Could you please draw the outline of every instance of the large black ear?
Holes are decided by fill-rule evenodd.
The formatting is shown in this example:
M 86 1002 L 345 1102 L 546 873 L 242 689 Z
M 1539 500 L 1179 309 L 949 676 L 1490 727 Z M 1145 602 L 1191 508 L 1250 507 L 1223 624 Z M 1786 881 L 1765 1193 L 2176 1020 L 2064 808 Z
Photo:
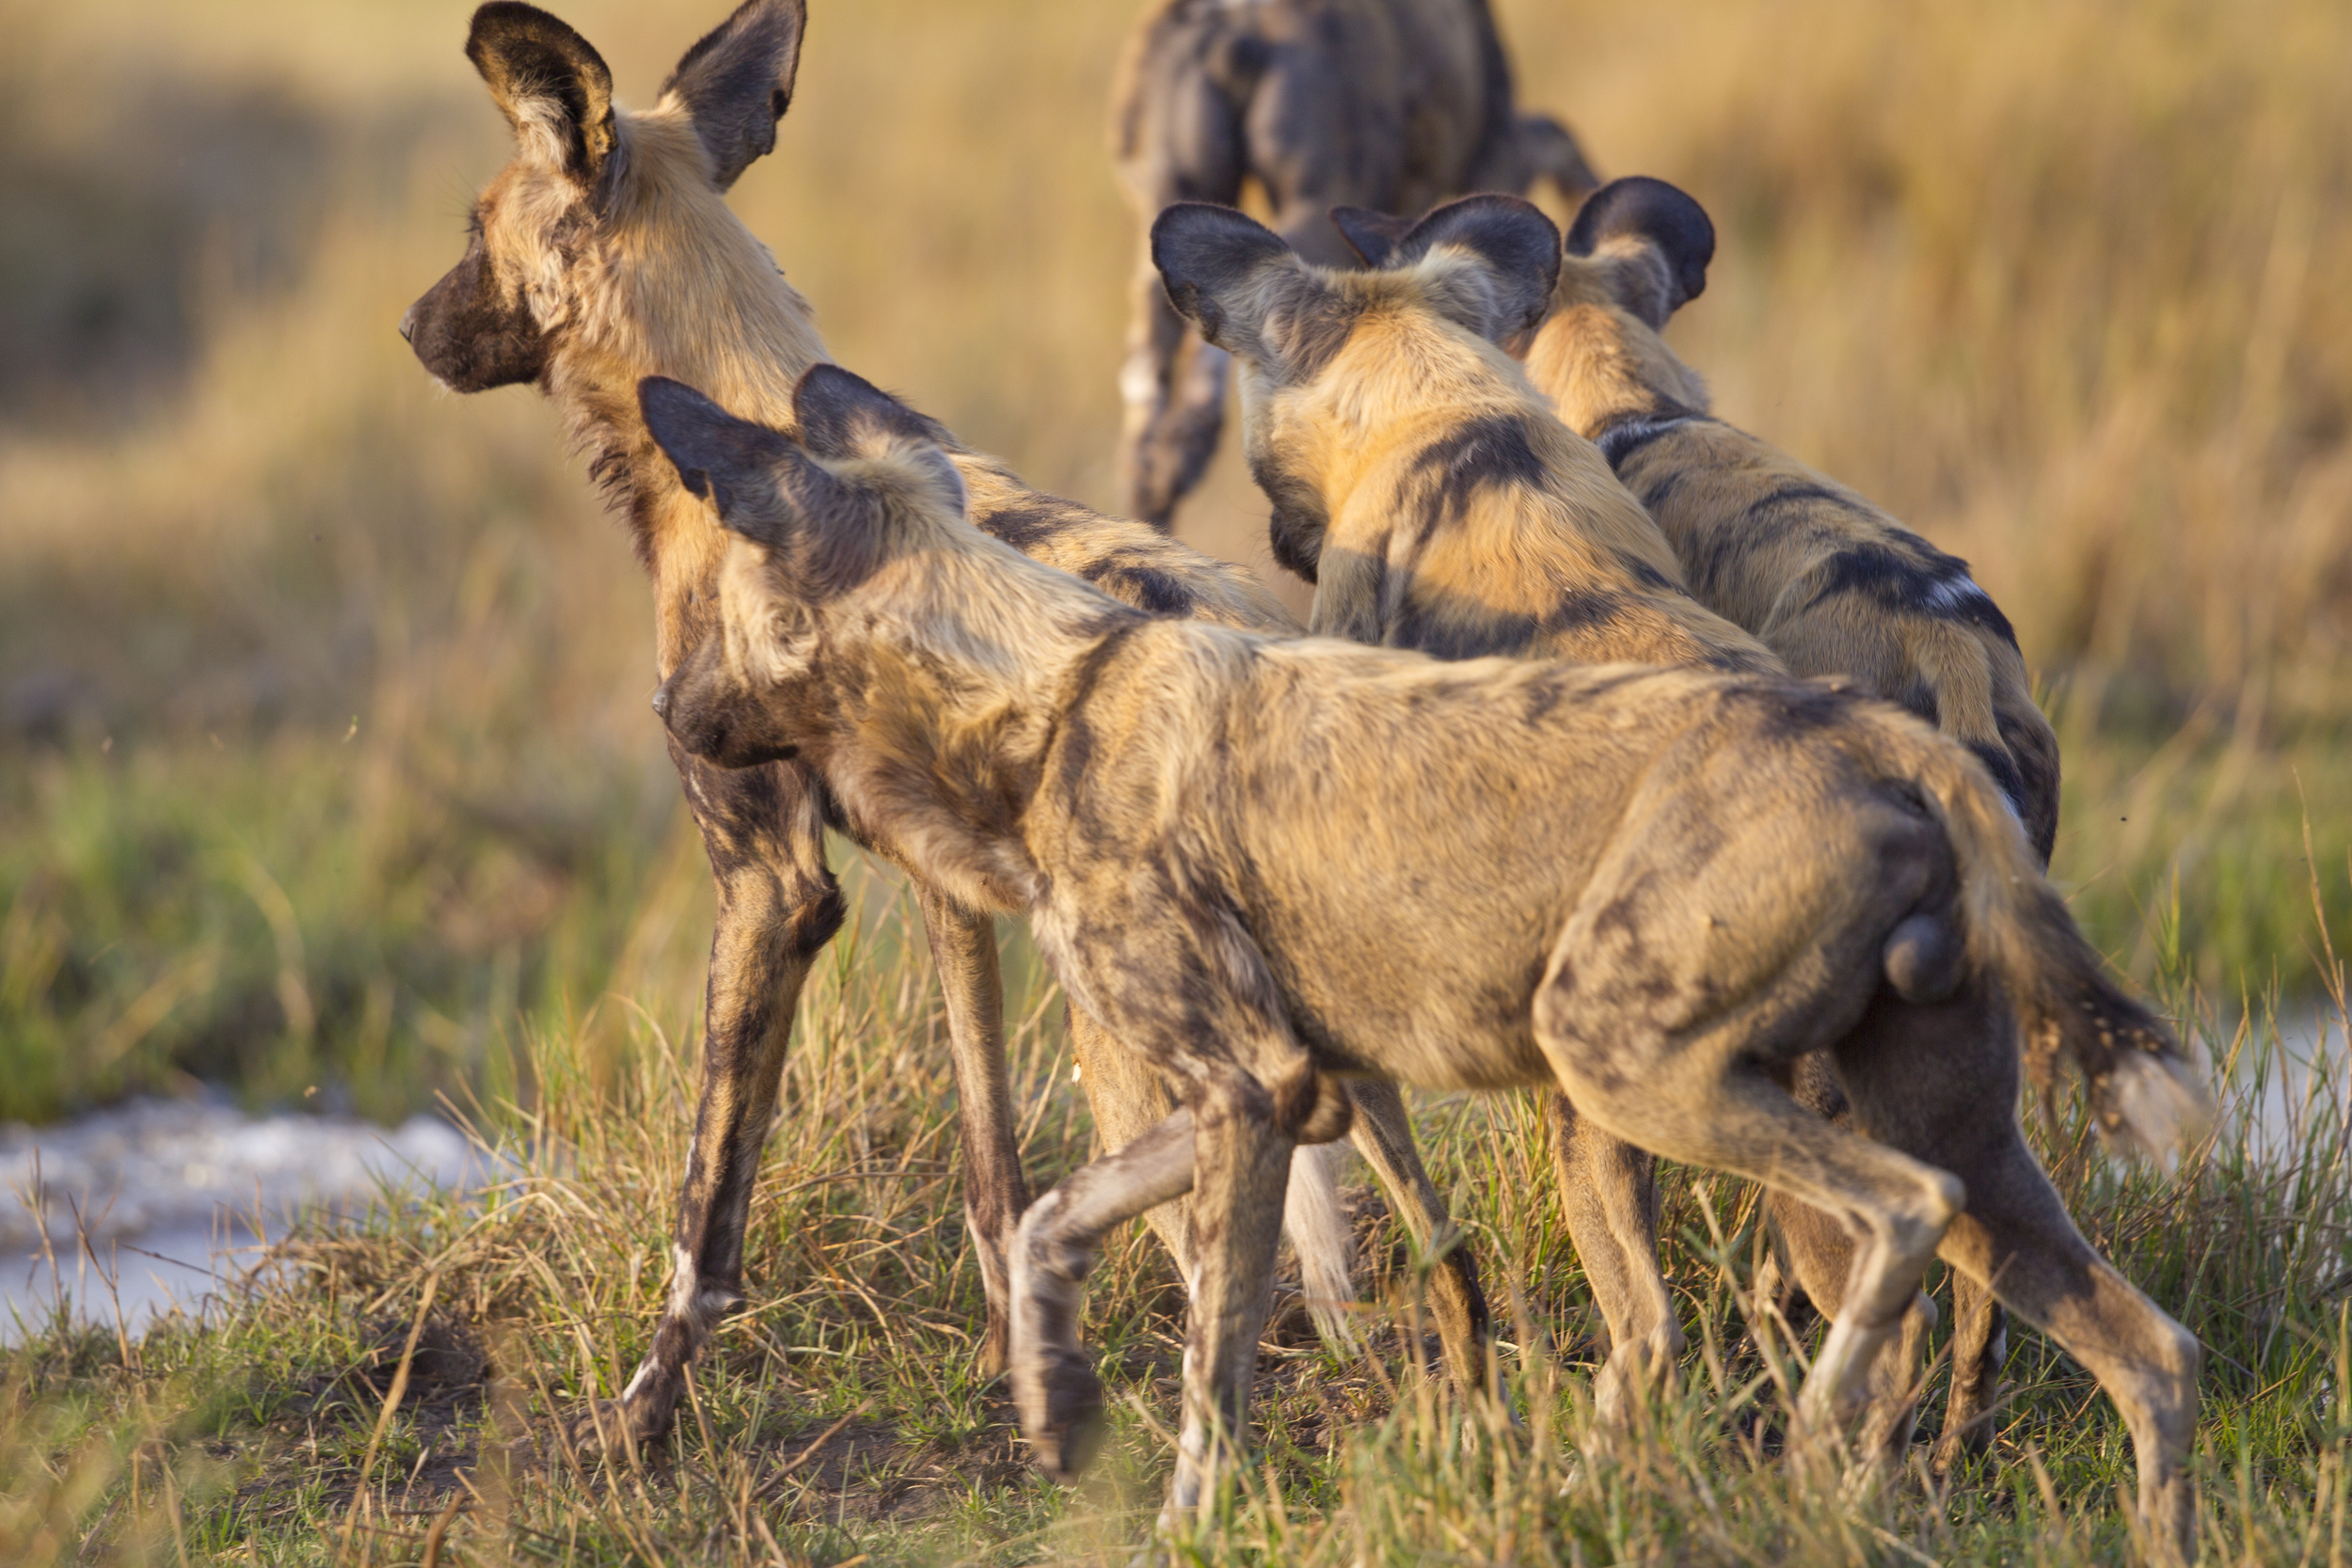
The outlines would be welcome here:
M 551 14 L 516 0 L 492 0 L 475 11 L 465 50 L 512 125 L 526 154 L 560 168 L 584 185 L 595 184 L 618 141 L 610 72 L 600 55 L 579 33 Z
M 1502 342 L 1538 325 L 1548 311 L 1562 261 L 1559 229 L 1536 206 L 1518 197 L 1490 193 L 1463 198 L 1432 210 L 1396 244 L 1386 262 L 1388 268 L 1408 267 L 1441 246 L 1466 251 L 1484 262 L 1499 286 L 1493 318 L 1487 325 L 1486 336 Z
M 790 510 L 781 503 L 779 467 L 803 454 L 787 436 L 768 427 L 732 416 L 696 389 L 674 379 L 656 376 L 640 381 L 640 408 L 651 435 L 675 467 L 687 490 L 711 501 L 724 526 L 771 547 L 781 546 L 789 533 Z
M 661 90 L 684 103 L 710 159 L 714 182 L 722 191 L 730 187 L 750 163 L 773 150 L 777 124 L 790 103 L 806 20 L 805 0 L 746 0 L 728 19 L 686 52 Z
M 949 448 L 955 444 L 946 428 L 838 365 L 818 364 L 805 372 L 795 389 L 794 404 L 803 444 L 817 456 L 835 460 L 866 455 L 878 441 L 893 438 L 919 440 Z
M 1206 341 L 1229 349 L 1256 331 L 1259 312 L 1241 295 L 1243 287 L 1262 266 L 1296 260 L 1283 239 L 1237 210 L 1210 203 L 1181 202 L 1162 210 L 1151 231 L 1151 252 L 1174 309 L 1200 328 Z
M 1657 328 L 1677 309 L 1703 293 L 1716 241 L 1714 227 L 1702 206 L 1686 193 L 1666 182 L 1645 177 L 1627 177 L 1610 182 L 1593 195 L 1578 213 L 1565 239 L 1566 253 L 1588 258 L 1612 240 L 1630 239 L 1649 245 L 1663 264 L 1668 288 L 1661 311 L 1650 325 Z
M 1394 249 L 1413 228 L 1413 221 L 1362 207 L 1338 206 L 1328 212 L 1331 221 L 1366 267 L 1376 270 L 1386 267 Z

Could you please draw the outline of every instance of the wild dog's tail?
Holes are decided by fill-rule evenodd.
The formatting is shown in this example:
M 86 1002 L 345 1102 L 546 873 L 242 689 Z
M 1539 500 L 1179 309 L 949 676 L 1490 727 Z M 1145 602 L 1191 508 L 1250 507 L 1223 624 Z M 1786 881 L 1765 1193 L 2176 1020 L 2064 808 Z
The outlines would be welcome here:
M 2000 983 L 2018 1014 L 2029 1079 L 2045 1090 L 2062 1056 L 2088 1084 L 2095 1124 L 2109 1146 L 2123 1144 L 2158 1158 L 2200 1136 L 2211 1120 L 2212 1100 L 2169 1028 L 2114 983 L 2036 863 L 2022 831 L 1979 763 L 1955 747 L 1912 729 L 1918 741 L 1904 749 L 1909 779 L 1923 789 L 1944 823 L 1957 860 L 1967 968 Z M 1899 925 L 1885 947 L 1888 978 L 1904 994 L 1935 988 L 1937 942 L 1916 916 Z
M 1304 1299 L 1320 1338 L 1332 1352 L 1351 1356 L 1359 1348 L 1354 1321 L 1347 1309 L 1356 1302 L 1352 1277 L 1352 1241 L 1347 1216 L 1338 1193 L 1337 1167 L 1339 1142 L 1299 1146 L 1294 1152 L 1285 1200 L 1284 1229 L 1298 1258 Z

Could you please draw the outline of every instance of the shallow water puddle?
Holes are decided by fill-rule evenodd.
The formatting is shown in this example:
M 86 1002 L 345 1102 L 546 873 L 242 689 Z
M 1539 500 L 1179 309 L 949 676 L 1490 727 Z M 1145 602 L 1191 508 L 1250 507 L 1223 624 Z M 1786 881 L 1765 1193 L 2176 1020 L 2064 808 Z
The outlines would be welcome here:
M 472 1190 L 502 1177 L 503 1169 L 445 1121 L 420 1116 L 392 1130 L 349 1117 L 284 1115 L 252 1117 L 227 1101 L 143 1100 L 50 1127 L 0 1126 L 0 1339 L 14 1340 L 56 1309 L 61 1287 L 74 1315 L 85 1320 L 138 1332 L 171 1307 L 197 1313 L 206 1293 L 249 1266 L 297 1213 L 322 1208 L 347 1212 L 431 1188 Z

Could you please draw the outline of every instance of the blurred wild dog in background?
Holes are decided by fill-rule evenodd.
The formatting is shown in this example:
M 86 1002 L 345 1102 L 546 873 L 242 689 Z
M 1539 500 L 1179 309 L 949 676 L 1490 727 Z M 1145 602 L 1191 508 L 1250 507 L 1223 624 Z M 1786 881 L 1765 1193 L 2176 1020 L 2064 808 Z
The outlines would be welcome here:
M 1598 183 L 1573 136 L 1552 118 L 1518 111 L 1508 58 L 1486 0 L 1158 0 L 1136 24 L 1113 87 L 1113 155 L 1143 228 L 1174 201 L 1239 204 L 1249 181 L 1261 186 L 1279 229 L 1304 256 L 1341 265 L 1347 257 L 1323 218 L 1339 202 L 1409 213 L 1474 190 L 1523 192 L 1539 177 L 1549 179 L 1571 203 Z M 1147 246 L 1138 267 L 1121 390 L 1127 412 L 1119 454 L 1120 504 L 1136 517 L 1170 528 L 1177 504 L 1199 483 L 1220 439 L 1227 357 L 1189 330 L 1164 295 Z
M 1371 1074 L 1457 1090 L 1552 1083 L 1609 1132 L 1640 1147 L 1779 1187 L 1846 1218 L 1858 1243 L 1851 1283 L 1798 1402 L 1801 1433 L 1843 1420 L 1935 1255 L 1990 1285 L 2097 1375 L 2133 1433 L 2142 1524 L 2156 1550 L 2190 1555 L 2199 1343 L 2101 1259 L 2076 1231 L 2018 1127 L 2020 1079 L 2064 1059 L 2089 1081 L 2096 1121 L 2112 1138 L 2162 1149 L 2196 1129 L 2209 1103 L 2169 1031 L 2105 975 L 1976 758 L 1895 706 L 1782 676 L 1499 659 L 1454 663 L 1324 640 L 1282 640 L 1140 613 L 964 526 L 961 479 L 936 446 L 881 429 L 834 464 L 671 381 L 647 381 L 645 419 L 684 476 L 744 538 L 721 575 L 723 628 L 669 678 L 659 705 L 682 747 L 728 765 L 791 757 L 817 770 L 850 822 L 907 847 L 925 874 L 968 905 L 1025 912 L 1057 975 L 1121 1040 L 1162 1066 L 1183 1106 L 1153 1131 L 1067 1180 L 1028 1210 L 1015 1252 L 1014 1398 L 1049 1467 L 1079 1469 L 1100 1430 L 1101 1385 L 1075 1335 L 1080 1287 L 1107 1227 L 1190 1189 L 1201 1255 L 1193 1283 L 1172 1516 L 1207 1509 L 1243 1441 L 1292 1148 L 1342 1132 L 1349 1106 L 1335 1079 Z M 1786 1092 L 1799 1058 L 1834 1052 L 1859 1132 L 1811 1116 Z M 843 372 L 816 367 L 800 401 L 859 394 Z

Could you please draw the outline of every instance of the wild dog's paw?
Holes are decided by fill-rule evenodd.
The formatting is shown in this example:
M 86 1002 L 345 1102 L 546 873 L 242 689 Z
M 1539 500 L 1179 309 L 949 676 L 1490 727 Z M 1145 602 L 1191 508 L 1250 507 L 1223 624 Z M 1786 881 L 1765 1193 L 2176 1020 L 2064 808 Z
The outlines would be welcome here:
M 657 1369 L 644 1369 L 621 1399 L 590 1401 L 569 1418 L 564 1426 L 571 1447 L 580 1457 L 625 1457 L 633 1450 L 640 1452 L 667 1437 L 672 1428 L 675 1404 L 682 1392 L 682 1378 L 662 1375 Z
M 1032 1445 L 1038 1465 L 1056 1481 L 1073 1482 L 1091 1463 L 1099 1449 L 1104 1430 L 1102 1385 L 1089 1359 L 1075 1348 L 1056 1346 L 1022 1359 L 1014 1370 L 1015 1398 L 1025 1437 Z

